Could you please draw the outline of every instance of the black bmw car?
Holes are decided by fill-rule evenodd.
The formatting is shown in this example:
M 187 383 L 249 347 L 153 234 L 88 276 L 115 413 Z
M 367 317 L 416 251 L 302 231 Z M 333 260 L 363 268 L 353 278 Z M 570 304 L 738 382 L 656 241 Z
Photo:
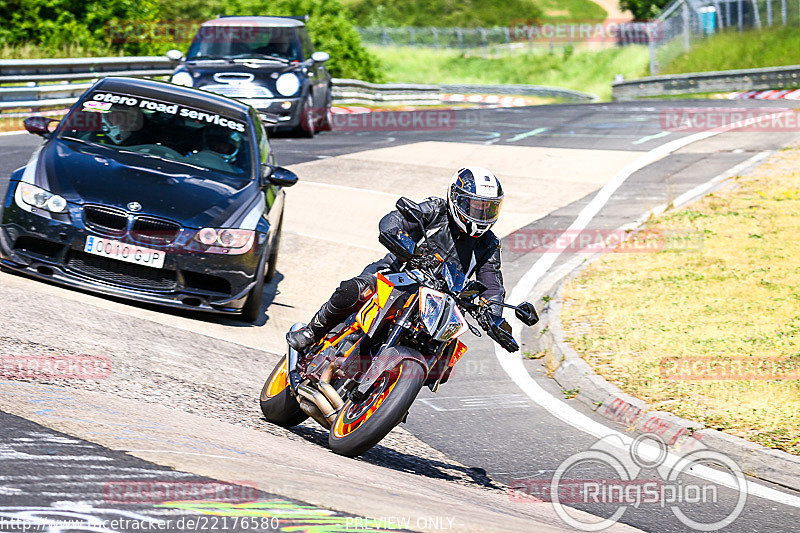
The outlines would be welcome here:
M 223 17 L 205 22 L 200 27 L 190 46 L 184 61 L 176 69 L 172 77 L 172 83 L 197 88 L 242 100 L 262 112 L 277 116 L 276 128 L 293 130 L 303 136 L 313 137 L 315 132 L 331 129 L 331 77 L 324 66 L 331 56 L 325 52 L 315 52 L 304 22 L 294 17 L 259 17 Z M 166 54 L 170 59 L 179 60 L 183 57 L 179 50 L 172 50 Z
M 141 301 L 189 309 L 241 314 L 249 322 L 259 317 L 264 283 L 275 273 L 286 187 L 297 182 L 295 174 L 275 165 L 267 135 L 256 111 L 244 103 L 213 94 L 161 82 L 123 78 L 106 78 L 92 85 L 61 122 L 39 116 L 25 120 L 26 130 L 46 138 L 27 165 L 13 173 L 2 206 L 0 222 L 0 266 L 70 286 Z

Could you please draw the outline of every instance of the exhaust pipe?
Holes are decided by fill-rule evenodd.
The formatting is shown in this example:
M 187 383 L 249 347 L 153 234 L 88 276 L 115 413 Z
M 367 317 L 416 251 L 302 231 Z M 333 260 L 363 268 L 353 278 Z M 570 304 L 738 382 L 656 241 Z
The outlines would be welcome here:
M 327 423 L 322 425 L 329 429 L 336 416 L 336 411 L 323 393 L 310 387 L 307 385 L 300 385 L 297 390 L 298 394 L 309 401 L 313 402 L 320 412 L 322 416 Z
M 319 389 L 325 396 L 332 406 L 338 411 L 343 407 L 344 401 L 335 389 L 330 385 L 330 381 L 336 371 L 341 365 L 344 359 L 340 357 L 329 363 L 325 370 L 321 376 L 320 381 L 318 385 Z
M 330 424 L 327 420 L 322 414 L 316 405 L 311 401 L 305 397 L 301 397 L 299 403 L 300 409 L 312 418 L 318 423 L 322 426 L 329 430 Z

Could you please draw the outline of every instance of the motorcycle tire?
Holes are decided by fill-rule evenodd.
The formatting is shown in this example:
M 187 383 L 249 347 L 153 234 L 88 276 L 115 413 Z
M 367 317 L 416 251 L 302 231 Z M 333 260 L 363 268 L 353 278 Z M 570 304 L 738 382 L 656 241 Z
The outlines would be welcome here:
M 291 427 L 299 424 L 309 417 L 302 411 L 296 399 L 289 391 L 286 359 L 285 355 L 278 363 L 263 386 L 260 396 L 260 406 L 266 420 L 282 427 Z
M 416 360 L 403 360 L 398 366 L 385 372 L 378 380 L 364 399 L 356 403 L 349 399 L 339 412 L 329 431 L 329 446 L 334 453 L 349 457 L 359 456 L 373 447 L 403 420 L 422 387 L 425 376 L 423 366 Z

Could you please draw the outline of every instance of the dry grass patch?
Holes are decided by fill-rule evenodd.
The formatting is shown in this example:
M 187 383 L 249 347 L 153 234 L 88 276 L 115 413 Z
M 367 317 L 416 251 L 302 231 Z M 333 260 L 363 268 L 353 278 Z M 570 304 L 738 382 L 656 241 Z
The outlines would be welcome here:
M 647 227 L 655 231 L 695 232 L 703 237 L 701 247 L 695 251 L 665 250 L 655 253 L 616 253 L 603 256 L 566 287 L 563 320 L 567 340 L 597 372 L 626 391 L 652 404 L 655 409 L 665 410 L 764 445 L 800 455 L 800 302 L 800 147 L 783 150 L 747 176 L 735 179 L 735 186 L 709 196 L 689 207 L 652 220 Z M 783 359 L 783 377 L 793 372 L 795 379 L 706 379 L 702 380 L 670 379 L 662 374 L 673 363 L 693 359 L 723 365 L 738 359 L 749 368 L 775 357 Z

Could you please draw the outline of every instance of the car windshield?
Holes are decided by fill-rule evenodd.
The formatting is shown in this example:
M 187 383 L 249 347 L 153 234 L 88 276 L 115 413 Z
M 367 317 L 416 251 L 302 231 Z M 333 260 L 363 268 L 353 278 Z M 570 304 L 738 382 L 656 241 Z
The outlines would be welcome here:
M 296 28 L 292 27 L 221 26 L 201 26 L 191 45 L 187 54 L 187 60 L 210 58 L 225 58 L 229 59 L 246 58 L 277 58 L 289 61 L 303 61 L 303 53 L 299 34 Z
M 103 146 L 121 151 L 132 152 L 243 177 L 250 177 L 252 164 L 250 143 L 245 123 L 210 112 L 134 95 L 97 92 L 90 95 L 66 117 L 59 133 L 60 139 L 73 139 Z

